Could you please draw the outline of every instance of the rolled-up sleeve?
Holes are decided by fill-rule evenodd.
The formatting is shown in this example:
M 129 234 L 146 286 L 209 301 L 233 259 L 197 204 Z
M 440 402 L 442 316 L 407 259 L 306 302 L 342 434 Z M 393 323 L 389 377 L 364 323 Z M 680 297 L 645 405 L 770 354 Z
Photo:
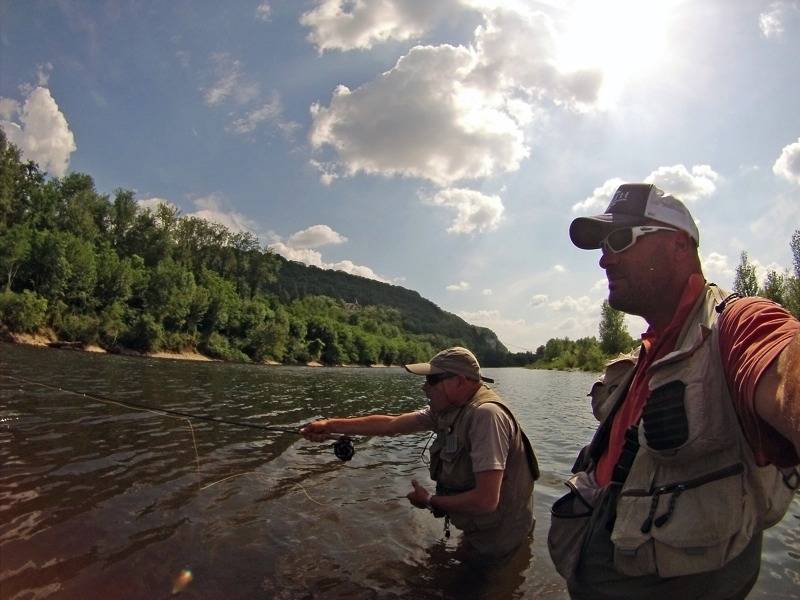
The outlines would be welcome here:
M 798 462 L 798 456 L 792 443 L 780 434 L 770 425 L 758 416 L 755 409 L 755 393 L 762 375 L 787 346 L 800 329 L 800 323 L 779 305 L 762 298 L 744 298 L 734 302 L 723 312 L 719 322 L 719 339 L 721 356 L 729 388 L 745 435 L 759 465 L 773 464 L 777 466 L 789 466 Z

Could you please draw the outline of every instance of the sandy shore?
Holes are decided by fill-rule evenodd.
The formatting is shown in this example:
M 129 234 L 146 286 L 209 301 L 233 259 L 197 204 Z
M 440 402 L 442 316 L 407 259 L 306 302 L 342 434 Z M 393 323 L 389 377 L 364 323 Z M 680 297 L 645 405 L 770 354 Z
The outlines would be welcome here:
M 212 358 L 192 350 L 187 350 L 180 352 L 165 352 L 141 353 L 130 350 L 123 350 L 122 354 L 134 356 L 143 356 L 162 359 L 198 361 L 219 361 L 219 359 Z M 44 332 L 38 334 L 13 333 L 6 334 L 6 341 L 13 343 L 42 347 L 46 347 L 59 342 L 50 332 Z M 107 354 L 106 350 L 96 345 L 85 345 L 80 347 L 73 347 L 74 350 Z M 270 366 L 286 366 L 279 362 L 266 359 L 262 364 Z M 310 361 L 304 366 L 313 367 L 328 367 L 317 361 Z M 356 365 L 344 364 L 340 367 L 365 368 L 361 365 Z M 369 368 L 384 368 L 388 365 L 374 364 Z M 396 367 L 401 365 L 390 365 Z

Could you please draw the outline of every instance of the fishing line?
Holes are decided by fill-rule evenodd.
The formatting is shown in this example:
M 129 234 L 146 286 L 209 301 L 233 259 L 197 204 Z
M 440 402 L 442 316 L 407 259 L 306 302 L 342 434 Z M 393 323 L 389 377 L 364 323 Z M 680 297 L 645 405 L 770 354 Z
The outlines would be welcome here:
M 199 456 L 197 449 L 194 432 L 190 419 L 194 419 L 223 424 L 272 432 L 285 433 L 297 435 L 302 435 L 297 429 L 275 426 L 271 426 L 219 418 L 206 415 L 201 415 L 128 401 L 123 401 L 98 395 L 90 394 L 19 377 L 4 374 L 0 376 L 14 381 L 39 386 L 56 391 L 80 396 L 98 401 L 103 403 L 112 404 L 136 410 L 148 411 L 162 416 L 183 418 L 188 421 L 194 444 L 197 464 L 199 472 Z M 334 441 L 333 445 L 334 453 L 341 461 L 350 461 L 355 453 L 352 437 L 343 435 L 337 437 L 333 437 Z

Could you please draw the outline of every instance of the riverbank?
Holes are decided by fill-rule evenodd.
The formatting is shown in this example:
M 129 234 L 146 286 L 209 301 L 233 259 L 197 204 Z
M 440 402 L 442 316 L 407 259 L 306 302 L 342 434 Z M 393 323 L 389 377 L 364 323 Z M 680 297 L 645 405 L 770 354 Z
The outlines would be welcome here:
M 178 352 L 171 352 L 163 351 L 146 353 L 128 349 L 121 349 L 111 352 L 99 346 L 90 344 L 84 344 L 77 342 L 67 342 L 57 339 L 50 332 L 42 332 L 34 334 L 22 333 L 12 333 L 5 330 L 0 340 L 8 343 L 56 349 L 67 349 L 86 352 L 117 354 L 128 356 L 136 356 L 162 359 L 213 362 L 230 362 L 208 356 L 193 350 L 188 349 Z M 266 360 L 258 364 L 269 366 L 293 366 L 326 367 L 330 366 L 354 368 L 354 367 L 371 368 L 399 367 L 403 365 L 386 365 L 382 364 L 364 365 L 347 364 L 343 365 L 326 365 L 317 361 L 310 361 L 305 363 L 290 365 L 271 360 Z

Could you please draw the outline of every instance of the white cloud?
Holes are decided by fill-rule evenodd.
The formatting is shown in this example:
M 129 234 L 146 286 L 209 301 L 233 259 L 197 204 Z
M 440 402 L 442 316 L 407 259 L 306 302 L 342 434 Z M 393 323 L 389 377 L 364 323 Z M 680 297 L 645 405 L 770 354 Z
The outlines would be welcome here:
M 294 248 L 282 242 L 274 242 L 269 245 L 269 248 L 281 255 L 286 259 L 301 262 L 305 264 L 324 268 L 321 253 L 315 250 L 307 248 Z
M 605 293 L 608 289 L 608 282 L 606 278 L 603 278 L 596 281 L 592 287 L 590 291 L 595 292 L 601 292 Z
M 705 256 L 701 256 L 701 264 L 704 276 L 710 281 L 724 285 L 733 280 L 734 272 L 734 268 L 729 264 L 727 256 L 716 252 L 712 252 Z
M 295 233 L 290 236 L 288 240 L 288 245 L 296 249 L 314 248 L 331 244 L 340 244 L 346 242 L 347 238 L 337 232 L 327 225 L 317 224 Z
M 318 0 L 316 7 L 301 16 L 300 23 L 311 30 L 307 38 L 321 52 L 328 50 L 341 50 L 368 49 L 377 43 L 393 40 L 401 41 L 419 38 L 443 18 L 462 8 L 461 0 L 438 0 L 434 2 L 427 0 L 371 0 L 366 2 L 341 0 Z
M 470 324 L 485 327 L 495 330 L 504 327 L 514 327 L 525 326 L 526 322 L 524 319 L 509 319 L 502 317 L 500 312 L 496 310 L 479 310 L 474 312 L 466 311 L 455 313 Z
M 288 137 L 292 135 L 301 126 L 297 123 L 285 119 L 283 115 L 283 105 L 280 97 L 277 92 L 273 92 L 271 99 L 257 108 L 234 120 L 227 129 L 231 132 L 239 134 L 247 134 L 251 133 L 264 124 L 271 124 L 281 132 Z
M 547 303 L 549 299 L 548 295 L 544 294 L 535 294 L 531 299 L 529 305 L 534 308 L 543 306 Z
M 256 19 L 264 21 L 269 21 L 271 18 L 271 7 L 268 1 L 263 1 L 256 7 Z
M 226 203 L 224 198 L 221 194 L 213 193 L 208 196 L 197 198 L 193 200 L 195 206 L 197 210 L 188 214 L 187 216 L 200 218 L 224 226 L 233 232 L 251 232 L 258 227 L 256 223 L 244 215 L 226 207 Z
M 582 296 L 578 298 L 574 298 L 571 296 L 567 296 L 562 299 L 553 301 L 548 304 L 549 308 L 558 312 L 573 312 L 581 314 L 586 314 L 594 312 L 599 313 L 600 301 L 590 299 L 588 296 Z
M 4 131 L 9 141 L 19 147 L 25 159 L 34 161 L 44 170 L 55 176 L 63 176 L 67 171 L 71 154 L 76 150 L 74 137 L 66 119 L 47 88 L 39 86 L 30 90 L 22 106 L 12 99 L 0 98 L 2 104 L 0 126 Z M 16 116 L 18 121 L 13 121 Z
M 482 295 L 485 296 L 492 296 L 493 294 L 493 290 L 488 288 L 486 288 L 482 290 Z
M 572 206 L 572 212 L 582 214 L 600 214 L 607 208 L 611 198 L 618 187 L 626 182 L 619 178 L 613 178 L 604 182 L 601 186 L 594 189 L 591 196 L 587 197 L 584 201 L 577 203 Z
M 692 167 L 691 171 L 681 164 L 671 166 L 658 167 L 642 181 L 655 184 L 666 193 L 674 195 L 681 200 L 688 203 L 693 202 L 712 195 L 716 190 L 716 183 L 720 176 L 708 165 L 696 165 Z M 594 189 L 590 196 L 572 206 L 572 212 L 580 214 L 595 214 L 602 213 L 607 207 L 616 189 L 627 181 L 618 177 L 606 180 L 601 186 Z
M 240 61 L 232 58 L 228 53 L 216 53 L 211 55 L 212 68 L 214 80 L 212 84 L 203 90 L 204 100 L 208 106 L 216 106 L 229 99 L 239 104 L 245 104 L 257 98 L 260 92 L 258 84 L 251 80 L 243 73 Z
M 566 269 L 563 265 L 557 264 L 553 266 L 553 271 L 556 273 L 566 273 Z
M 341 85 L 336 88 L 327 107 L 317 102 L 311 108 L 312 124 L 309 141 L 315 150 L 331 149 L 337 156 L 325 164 L 324 178 L 328 183 L 335 177 L 360 173 L 423 178 L 443 187 L 465 179 L 481 178 L 516 170 L 530 153 L 526 127 L 546 103 L 568 106 L 591 103 L 595 100 L 601 81 L 595 72 L 563 73 L 554 66 L 554 34 L 549 18 L 542 14 L 499 9 L 484 15 L 485 23 L 476 30 L 474 44 L 469 46 L 415 46 L 388 71 L 353 90 Z
M 276 235 L 277 240 L 269 244 L 269 248 L 287 259 L 329 270 L 337 270 L 386 283 L 398 283 L 402 279 L 389 280 L 377 274 L 369 267 L 356 264 L 349 260 L 328 263 L 324 261 L 321 253 L 313 248 L 333 244 L 338 244 L 346 242 L 347 238 L 326 225 L 319 224 L 291 234 L 286 242 L 282 241 Z
M 447 207 L 456 210 L 456 217 L 447 230 L 448 233 L 463 234 L 471 233 L 475 231 L 483 232 L 496 230 L 503 218 L 504 208 L 501 198 L 496 195 L 489 196 L 477 191 L 463 188 L 449 188 L 438 192 L 428 201 L 435 205 Z
M 470 288 L 470 284 L 464 281 L 460 281 L 459 283 L 447 285 L 446 288 L 447 291 L 458 292 L 465 291 Z
M 349 260 L 344 260 L 331 264 L 325 265 L 324 268 L 343 271 L 350 274 L 376 280 L 385 283 L 389 283 L 388 280 L 378 275 L 369 267 L 355 264 Z
M 21 105 L 16 101 L 10 98 L 0 97 L 0 119 L 9 120 L 16 116 L 16 115 L 21 109 Z
M 784 178 L 796 184 L 800 184 L 800 137 L 797 142 L 789 144 L 783 148 L 780 156 L 774 164 L 772 169 L 775 174 Z
M 170 209 L 177 211 L 178 207 L 172 202 L 166 199 L 155 197 L 151 197 L 138 200 L 138 205 L 141 209 L 154 211 L 155 213 L 160 205 L 164 205 Z
M 759 16 L 759 26 L 762 36 L 768 39 L 778 39 L 782 37 L 787 27 L 787 23 L 794 17 L 797 17 L 800 7 L 800 3 L 780 0 L 771 3 L 766 11 L 762 12 Z
M 716 190 L 716 183 L 719 176 L 709 165 L 696 165 L 692 167 L 691 172 L 682 164 L 660 167 L 645 178 L 644 182 L 655 184 L 666 193 L 673 195 L 685 203 L 690 203 L 712 195 Z
M 331 146 L 338 154 L 337 165 L 347 176 L 361 172 L 389 176 L 398 175 L 422 178 L 443 186 L 462 179 L 488 176 L 498 172 L 516 170 L 528 153 L 522 131 L 509 115 L 491 101 L 482 90 L 466 88 L 462 79 L 475 65 L 474 53 L 462 46 L 414 47 L 394 68 L 353 91 L 343 86 L 336 89 L 327 108 L 315 103 L 311 109 L 313 120 L 310 137 L 313 148 Z

